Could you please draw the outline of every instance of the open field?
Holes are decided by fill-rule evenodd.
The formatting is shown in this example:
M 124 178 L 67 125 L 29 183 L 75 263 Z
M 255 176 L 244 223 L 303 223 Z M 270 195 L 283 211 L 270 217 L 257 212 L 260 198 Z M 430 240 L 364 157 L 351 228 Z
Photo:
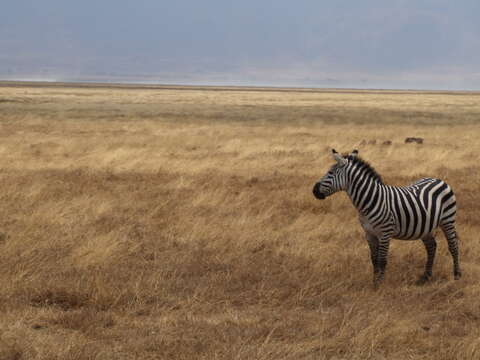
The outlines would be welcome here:
M 32 86 L 25 84 L 2 84 L 0 94 L 0 359 L 265 359 L 480 359 L 480 222 L 478 218 L 480 198 L 480 93 L 453 93 L 263 90 L 177 88 Z M 392 241 L 385 282 L 378 292 L 372 290 L 369 251 L 354 210 L 346 195 L 340 193 L 320 203 L 310 190 L 332 163 L 328 150 L 333 147 L 342 152 L 358 148 L 361 156 L 372 163 L 388 184 L 404 185 L 424 176 L 444 178 L 454 189 L 459 206 L 458 223 L 463 279 L 454 282 L 446 240 L 439 234 L 433 283 L 420 287 L 414 285 L 423 270 L 426 255 L 422 242 Z M 407 136 L 425 137 L 424 145 L 402 143 Z M 380 144 L 391 139 L 392 145 Z

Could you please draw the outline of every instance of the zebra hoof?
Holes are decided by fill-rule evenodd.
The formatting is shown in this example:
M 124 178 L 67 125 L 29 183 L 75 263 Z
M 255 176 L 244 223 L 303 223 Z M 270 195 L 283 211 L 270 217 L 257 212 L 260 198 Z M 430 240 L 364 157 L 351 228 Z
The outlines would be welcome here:
M 427 283 L 431 281 L 431 276 L 426 275 L 424 274 L 416 281 L 416 285 L 419 286 L 425 285 Z
M 378 279 L 378 278 L 374 280 L 373 285 L 373 290 L 376 291 L 380 289 L 382 283 L 382 279 Z
M 458 272 L 454 274 L 454 278 L 455 280 L 459 280 L 462 276 L 461 272 Z

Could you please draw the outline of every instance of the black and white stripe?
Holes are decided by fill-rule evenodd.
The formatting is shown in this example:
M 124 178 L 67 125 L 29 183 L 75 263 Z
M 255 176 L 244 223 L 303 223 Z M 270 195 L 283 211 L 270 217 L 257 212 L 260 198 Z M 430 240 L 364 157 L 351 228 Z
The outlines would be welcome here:
M 386 265 L 390 238 L 406 240 L 422 239 L 427 252 L 427 260 L 424 275 L 419 279 L 419 283 L 423 283 L 431 279 L 436 247 L 434 232 L 439 226 L 443 231 L 447 239 L 449 250 L 453 258 L 454 278 L 458 279 L 461 275 L 458 258 L 458 242 L 455 228 L 456 206 L 456 198 L 450 186 L 442 180 L 430 178 L 424 178 L 406 187 L 397 187 L 384 184 L 381 178 L 369 164 L 357 156 L 359 151 L 354 150 L 350 155 L 342 156 L 333 150 L 333 156 L 336 162 L 322 179 L 314 185 L 313 193 L 319 199 L 323 199 L 338 191 L 346 191 L 359 213 L 360 222 L 364 230 L 371 252 L 371 259 L 374 271 L 374 283 L 377 287 L 383 279 Z

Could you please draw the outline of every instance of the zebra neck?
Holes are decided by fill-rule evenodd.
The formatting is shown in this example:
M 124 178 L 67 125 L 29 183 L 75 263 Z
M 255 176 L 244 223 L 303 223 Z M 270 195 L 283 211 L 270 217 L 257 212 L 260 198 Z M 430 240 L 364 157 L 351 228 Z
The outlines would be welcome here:
M 377 204 L 385 203 L 386 197 L 385 185 L 376 178 L 369 176 L 360 177 L 355 181 L 351 181 L 347 189 L 347 192 L 353 204 L 362 215 L 367 217 L 371 212 L 375 210 Z

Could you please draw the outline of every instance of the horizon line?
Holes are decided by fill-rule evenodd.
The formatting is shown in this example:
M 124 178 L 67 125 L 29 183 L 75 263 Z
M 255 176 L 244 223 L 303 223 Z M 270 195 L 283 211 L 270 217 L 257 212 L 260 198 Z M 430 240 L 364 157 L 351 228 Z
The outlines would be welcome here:
M 66 80 L 44 79 L 4 79 L 0 78 L 0 87 L 18 86 L 49 87 L 82 87 L 115 88 L 173 90 L 200 90 L 223 91 L 265 91 L 320 92 L 345 92 L 366 93 L 370 92 L 375 93 L 415 93 L 448 94 L 463 93 L 476 94 L 480 95 L 480 90 L 462 89 L 400 88 L 352 87 L 293 86 L 267 85 L 234 85 L 199 83 L 146 81 L 93 80 L 84 79 L 80 80 L 70 79 Z

